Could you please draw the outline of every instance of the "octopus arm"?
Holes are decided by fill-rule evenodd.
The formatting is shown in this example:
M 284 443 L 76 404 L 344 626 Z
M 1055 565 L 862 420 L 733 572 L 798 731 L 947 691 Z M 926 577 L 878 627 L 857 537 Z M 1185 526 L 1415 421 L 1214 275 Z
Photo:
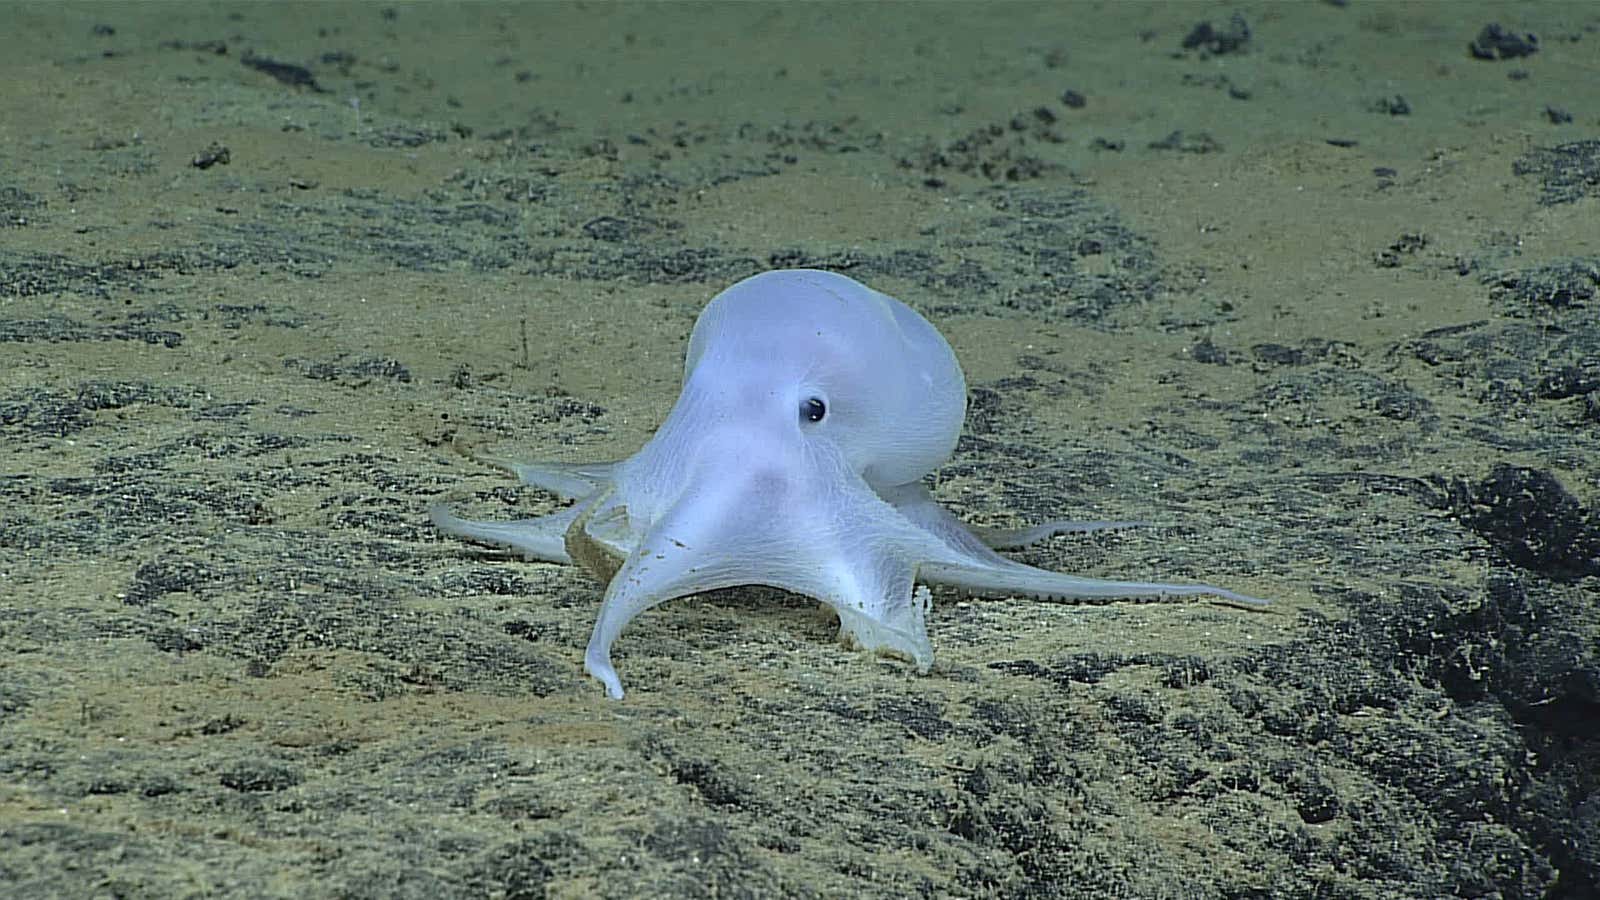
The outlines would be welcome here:
M 497 466 L 513 473 L 522 483 L 548 491 L 563 499 L 575 500 L 597 493 L 612 481 L 614 468 L 619 464 L 614 462 L 580 463 L 538 462 L 519 462 L 491 457 L 481 457 L 480 461 Z
M 442 504 L 432 506 L 429 511 L 431 522 L 444 533 L 485 543 L 517 549 L 530 559 L 567 564 L 574 563 L 565 546 L 565 535 L 572 522 L 582 514 L 588 504 L 581 502 L 551 515 L 510 521 L 483 521 L 462 519 L 454 515 Z
M 1070 575 L 1037 568 L 1005 559 L 999 565 L 987 559 L 972 559 L 963 563 L 927 562 L 919 566 L 918 577 L 925 582 L 955 587 L 969 593 L 985 596 L 1028 596 L 1045 600 L 1149 598 L 1188 596 L 1212 596 L 1230 604 L 1254 608 L 1268 605 L 1269 601 L 1208 584 L 1194 584 L 1107 580 Z

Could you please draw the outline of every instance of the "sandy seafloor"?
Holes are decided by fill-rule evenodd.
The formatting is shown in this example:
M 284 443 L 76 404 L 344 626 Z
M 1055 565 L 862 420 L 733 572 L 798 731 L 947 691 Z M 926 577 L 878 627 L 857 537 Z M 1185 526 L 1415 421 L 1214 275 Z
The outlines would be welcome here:
M 1593 897 L 1600 862 L 1600 7 L 1590 4 L 459 6 L 4 4 L 0 67 L 0 884 L 5 897 Z M 1083 605 L 935 595 L 933 672 L 839 647 L 832 615 L 810 600 L 756 587 L 673 602 L 636 619 L 615 648 L 628 699 L 610 703 L 580 665 L 601 590 L 584 572 L 440 537 L 425 519 L 434 501 L 486 519 L 557 508 L 480 458 L 611 460 L 636 450 L 669 409 L 696 311 L 724 285 L 765 268 L 802 265 L 840 270 L 910 302 L 948 335 L 971 382 L 968 428 L 935 493 L 971 522 L 1012 526 L 1054 517 L 1151 520 L 1148 528 L 1055 538 L 1020 558 L 1084 575 L 1213 581 L 1275 601 L 1261 614 L 1201 602 Z M 1486 24 L 1538 38 L 1536 54 L 1477 60 L 1467 46 Z M 1181 46 L 1207 20 L 1211 40 Z

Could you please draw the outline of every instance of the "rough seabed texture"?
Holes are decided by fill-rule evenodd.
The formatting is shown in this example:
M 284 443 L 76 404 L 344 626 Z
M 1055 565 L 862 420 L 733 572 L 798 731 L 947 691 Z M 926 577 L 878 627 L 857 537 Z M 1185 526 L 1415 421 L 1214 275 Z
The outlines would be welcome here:
M 1591 5 L 1288 5 L 735 6 L 8 5 L 0 90 L 0 881 L 13 896 L 1589 897 L 1600 884 L 1600 422 L 1600 16 Z M 1105 577 L 1202 579 L 1275 600 L 1263 614 L 1192 603 L 1067 605 L 934 594 L 932 674 L 837 647 L 830 616 L 802 598 L 751 588 L 672 602 L 639 618 L 616 648 L 637 689 L 609 704 L 579 666 L 600 591 L 583 573 L 443 540 L 425 514 L 440 499 L 479 519 L 547 513 L 552 503 L 472 458 L 618 459 L 638 448 L 670 407 L 689 325 L 710 295 L 753 271 L 798 265 L 838 270 L 913 304 L 951 340 L 972 384 L 967 430 L 933 493 L 969 520 L 1003 528 L 1054 517 L 1151 520 L 1154 528 L 1057 538 L 1022 557 L 1043 567 Z

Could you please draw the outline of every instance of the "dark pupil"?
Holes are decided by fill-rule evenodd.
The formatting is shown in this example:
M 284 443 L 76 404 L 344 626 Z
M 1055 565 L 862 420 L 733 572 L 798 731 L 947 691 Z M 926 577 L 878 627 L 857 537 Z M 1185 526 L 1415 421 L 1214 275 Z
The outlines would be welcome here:
M 803 401 L 800 407 L 800 414 L 804 420 L 812 422 L 820 422 L 826 414 L 826 406 L 821 399 L 813 397 Z

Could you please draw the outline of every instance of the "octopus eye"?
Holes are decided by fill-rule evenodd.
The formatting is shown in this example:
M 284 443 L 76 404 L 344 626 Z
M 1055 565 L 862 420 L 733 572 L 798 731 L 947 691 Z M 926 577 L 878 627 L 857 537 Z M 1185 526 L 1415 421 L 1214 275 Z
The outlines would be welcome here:
M 803 422 L 809 422 L 813 423 L 822 421 L 826 414 L 827 409 L 823 400 L 817 397 L 811 397 L 801 402 L 799 410 L 800 417 Z

